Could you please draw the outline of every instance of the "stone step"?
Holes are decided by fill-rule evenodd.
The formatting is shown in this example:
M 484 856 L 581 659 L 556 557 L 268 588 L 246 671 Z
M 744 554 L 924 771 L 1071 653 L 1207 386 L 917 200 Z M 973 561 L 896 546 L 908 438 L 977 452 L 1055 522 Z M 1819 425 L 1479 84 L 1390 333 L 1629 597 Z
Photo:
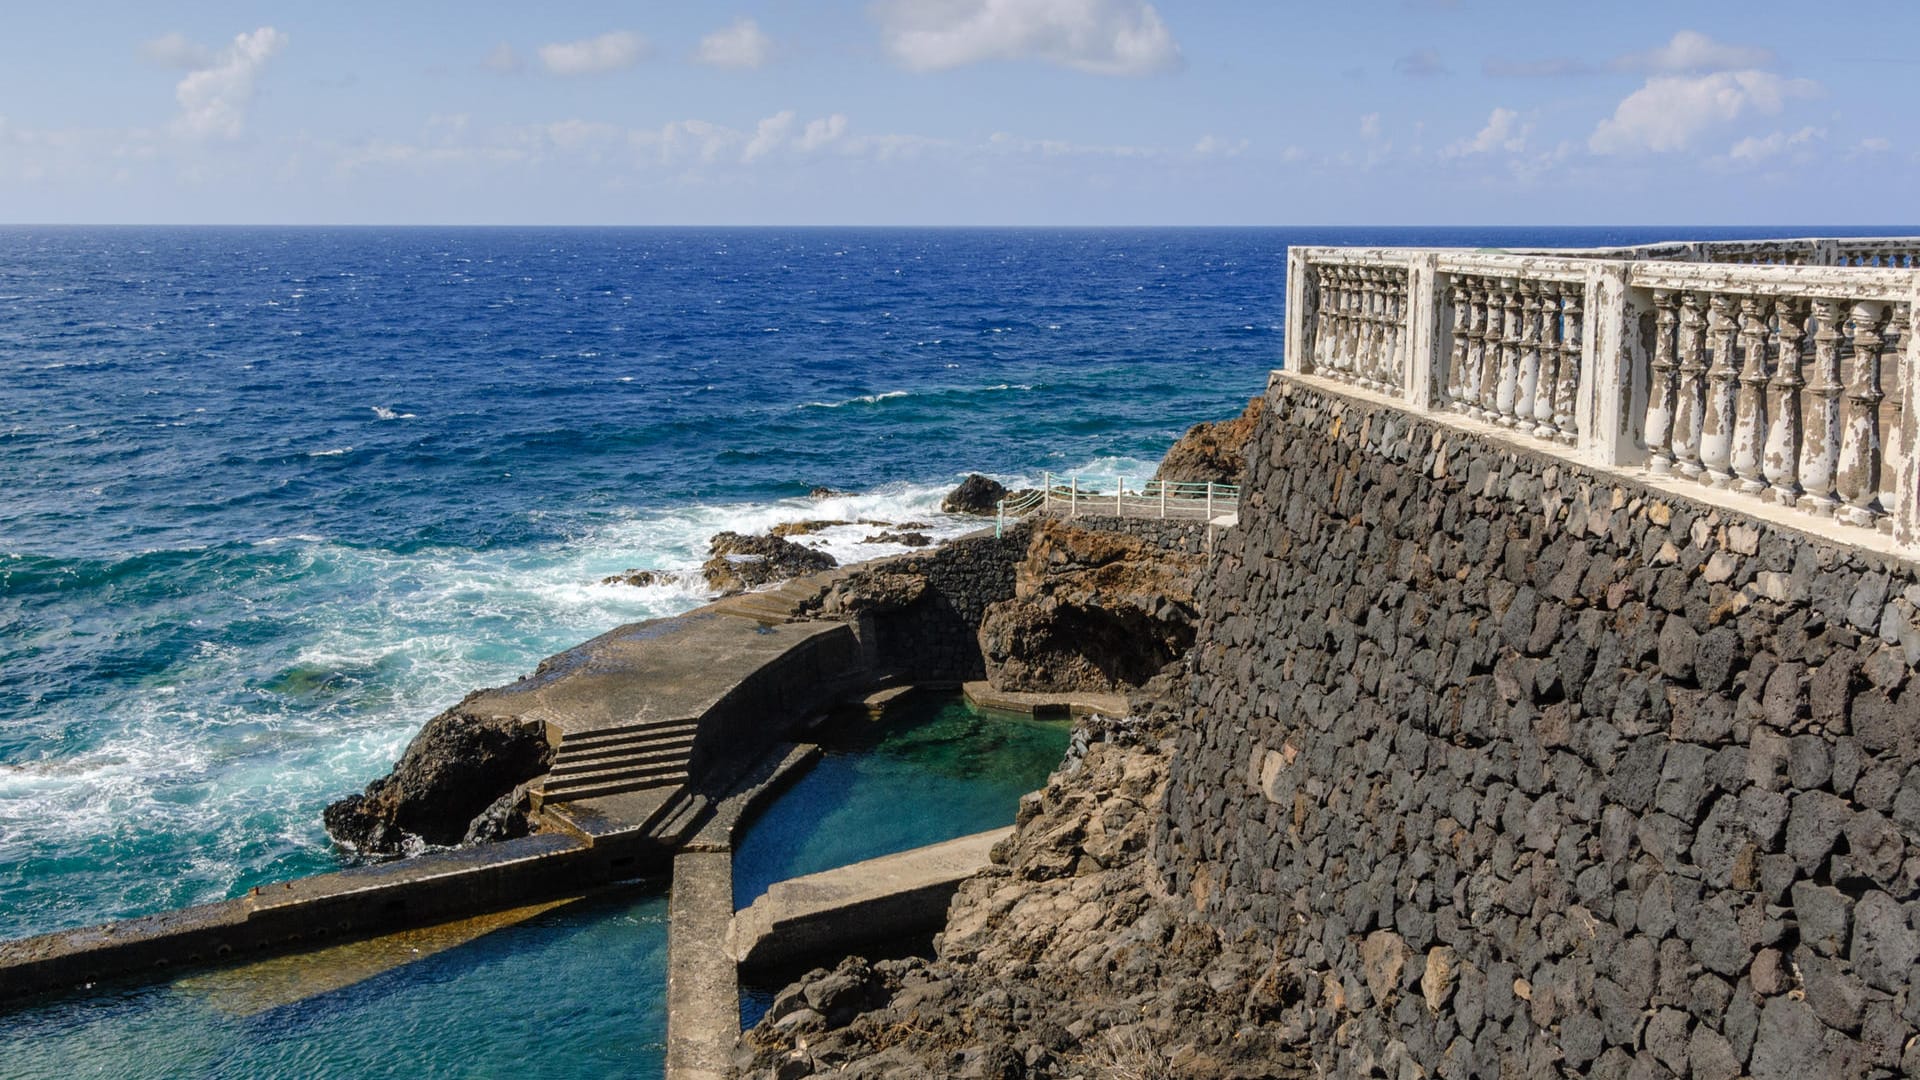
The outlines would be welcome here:
M 569 755 L 563 752 L 557 756 L 548 774 L 555 776 L 583 773 L 606 769 L 618 765 L 638 765 L 662 761 L 683 762 L 689 758 L 694 742 L 689 738 L 629 747 L 616 747 Z
M 682 758 L 671 757 L 649 761 L 628 763 L 623 761 L 602 763 L 597 768 L 558 775 L 549 773 L 542 784 L 543 790 L 550 796 L 564 790 L 591 785 L 602 781 L 625 779 L 686 771 L 687 762 Z
M 609 780 L 589 786 L 548 789 L 541 793 L 542 802 L 546 804 L 583 800 L 609 795 L 678 785 L 686 782 L 689 774 L 683 771 L 616 780 Z
M 610 727 L 592 729 L 566 735 L 563 739 L 559 750 L 564 753 L 570 750 L 580 750 L 671 736 L 690 736 L 698 729 L 697 721 L 684 719 L 667 719 L 641 722 Z

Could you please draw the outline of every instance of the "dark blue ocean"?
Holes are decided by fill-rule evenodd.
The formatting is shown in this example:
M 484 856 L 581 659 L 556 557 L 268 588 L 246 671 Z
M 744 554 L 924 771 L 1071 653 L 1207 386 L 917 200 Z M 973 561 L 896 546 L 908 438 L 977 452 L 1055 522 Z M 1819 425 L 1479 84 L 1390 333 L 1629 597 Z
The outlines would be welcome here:
M 422 722 L 475 687 L 512 680 L 546 655 L 626 621 L 684 610 L 702 599 L 692 582 L 645 589 L 596 583 L 624 567 L 693 568 L 712 533 L 807 517 L 927 521 L 943 536 L 971 526 L 937 514 L 938 496 L 968 470 L 1027 480 L 1046 470 L 1142 476 L 1186 425 L 1235 413 L 1280 360 L 1286 247 L 1291 243 L 1589 245 L 1704 236 L 1808 235 L 1809 230 L 1533 229 L 1139 230 L 0 228 L 0 938 L 233 896 L 253 885 L 342 865 L 320 826 L 321 807 L 383 773 Z M 854 528 L 825 537 L 841 559 L 887 553 Z M 816 484 L 848 493 L 822 503 L 805 498 Z

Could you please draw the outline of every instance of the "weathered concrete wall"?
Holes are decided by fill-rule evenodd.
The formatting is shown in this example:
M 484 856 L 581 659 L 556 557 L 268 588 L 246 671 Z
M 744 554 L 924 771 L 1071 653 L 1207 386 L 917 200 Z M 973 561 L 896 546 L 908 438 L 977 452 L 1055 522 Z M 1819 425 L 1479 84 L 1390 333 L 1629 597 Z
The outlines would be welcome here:
M 1895 1075 L 1920 1069 L 1920 969 L 1920 692 L 1915 568 L 1643 489 L 1619 477 L 1281 379 L 1270 395 L 1237 528 L 1219 537 L 1195 660 L 1195 710 L 1181 738 L 1154 852 L 1167 884 L 1228 933 L 1272 944 L 1298 1029 L 1331 1075 L 1785 1077 Z

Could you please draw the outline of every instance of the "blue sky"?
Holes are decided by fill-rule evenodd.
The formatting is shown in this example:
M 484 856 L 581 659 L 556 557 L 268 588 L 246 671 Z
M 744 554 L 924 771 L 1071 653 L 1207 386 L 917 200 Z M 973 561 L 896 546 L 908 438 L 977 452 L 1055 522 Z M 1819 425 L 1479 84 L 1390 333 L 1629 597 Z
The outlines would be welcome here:
M 1104 0 L 948 0 L 499 3 L 11 3 L 0 40 L 0 222 L 750 224 L 1896 224 L 1914 221 L 1920 114 L 1913 106 L 1920 5 L 1897 0 L 1853 2 L 1842 17 L 1807 3 L 1523 3 L 1500 0 L 1386 0 L 1331 3 Z

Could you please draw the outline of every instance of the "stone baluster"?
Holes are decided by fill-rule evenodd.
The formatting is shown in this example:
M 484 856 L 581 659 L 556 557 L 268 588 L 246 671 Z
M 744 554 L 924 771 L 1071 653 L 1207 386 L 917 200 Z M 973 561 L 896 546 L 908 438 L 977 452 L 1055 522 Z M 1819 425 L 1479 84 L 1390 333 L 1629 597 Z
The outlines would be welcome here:
M 1352 340 L 1351 292 L 1345 268 L 1341 267 L 1331 271 L 1335 297 L 1335 332 L 1331 368 L 1339 376 L 1346 377 L 1350 364 Z
M 1409 336 L 1407 322 L 1410 312 L 1408 276 L 1405 270 L 1390 271 L 1392 283 L 1389 297 L 1390 333 L 1389 379 L 1388 392 L 1398 396 L 1404 392 L 1408 359 Z
M 1738 490 L 1748 494 L 1758 494 L 1768 488 L 1763 467 L 1763 450 L 1769 426 L 1767 390 L 1770 374 L 1767 358 L 1768 349 L 1767 302 L 1756 296 L 1746 296 L 1740 300 L 1740 348 L 1743 359 L 1740 373 L 1731 461 L 1731 467 L 1738 480 Z
M 1881 321 L 1886 317 L 1886 305 L 1862 300 L 1851 305 L 1852 377 L 1846 392 L 1847 414 L 1838 466 L 1837 489 L 1845 504 L 1839 511 L 1842 519 L 1852 524 L 1871 526 L 1883 512 L 1879 497 L 1880 488 L 1881 456 L 1879 407 L 1883 396 L 1880 380 Z
M 1728 487 L 1732 481 L 1731 458 L 1735 418 L 1736 388 L 1739 371 L 1736 361 L 1738 330 L 1733 297 L 1723 292 L 1711 295 L 1708 327 L 1711 357 L 1699 455 L 1709 483 L 1715 487 Z
M 1540 305 L 1539 332 L 1539 364 L 1536 387 L 1533 397 L 1533 436 L 1543 439 L 1552 439 L 1556 433 L 1554 418 L 1563 335 L 1561 316 L 1561 286 L 1555 282 L 1542 282 L 1539 287 Z
M 1492 421 L 1498 418 L 1498 389 L 1501 381 L 1503 324 L 1505 320 L 1504 290 L 1509 283 L 1489 278 L 1486 307 L 1487 317 L 1482 342 L 1482 369 L 1475 415 L 1481 420 Z
M 1584 327 L 1582 306 L 1584 286 L 1570 285 L 1564 289 L 1563 326 L 1559 348 L 1558 383 L 1554 396 L 1554 424 L 1558 440 L 1567 445 L 1574 445 L 1578 437 L 1577 408 L 1583 358 Z
M 1655 334 L 1648 404 L 1645 420 L 1646 441 L 1650 451 L 1650 471 L 1657 475 L 1670 475 L 1674 462 L 1671 443 L 1675 413 L 1675 336 L 1678 320 L 1678 306 L 1672 290 L 1658 289 L 1653 292 L 1655 312 Z
M 1337 293 L 1327 267 L 1315 267 L 1314 274 L 1316 301 L 1312 354 L 1315 368 L 1322 373 L 1332 370 L 1335 333 Z
M 1908 304 L 1891 306 L 1889 321 L 1883 328 L 1879 376 L 1886 395 L 1884 400 L 1888 415 L 1882 429 L 1882 508 L 1889 515 L 1897 510 L 1899 476 L 1908 448 L 1904 439 L 1904 394 L 1902 389 L 1909 374 L 1901 360 L 1906 351 L 1911 316 Z M 1883 520 L 1882 524 L 1891 526 L 1891 521 Z
M 1377 269 L 1370 272 L 1375 284 L 1375 346 L 1372 376 L 1375 389 L 1385 391 L 1393 389 L 1389 373 L 1392 366 L 1393 338 L 1390 314 L 1391 300 L 1391 289 L 1390 272 Z
M 1450 281 L 1449 293 L 1452 305 L 1452 339 L 1445 384 L 1445 400 L 1448 407 L 1458 410 L 1465 399 L 1464 369 L 1468 352 L 1467 338 L 1471 317 L 1470 295 L 1464 278 L 1455 275 Z
M 1521 344 L 1522 302 L 1517 280 L 1513 279 L 1502 279 L 1500 286 L 1504 303 L 1502 336 L 1499 345 L 1499 372 L 1496 385 L 1495 421 L 1504 425 L 1511 425 L 1514 415 L 1514 404 L 1517 397 Z
M 1689 479 L 1698 478 L 1702 472 L 1700 454 L 1706 391 L 1706 372 L 1703 319 L 1699 294 L 1689 291 L 1683 294 L 1677 343 L 1678 392 L 1672 441 L 1673 456 L 1682 475 Z
M 1815 371 L 1810 402 L 1812 414 L 1803 439 L 1800 475 L 1803 493 L 1801 504 L 1816 514 L 1823 516 L 1834 514 L 1838 504 L 1836 481 L 1841 440 L 1841 396 L 1845 389 L 1841 373 L 1840 350 L 1844 336 L 1840 324 L 1840 306 L 1836 300 L 1817 299 L 1812 302 L 1814 321 Z
M 1462 397 L 1457 407 L 1463 413 L 1472 414 L 1477 412 L 1483 379 L 1486 326 L 1488 314 L 1486 281 L 1481 278 L 1471 278 L 1469 282 L 1469 321 L 1467 341 L 1467 356 L 1462 376 Z
M 1530 279 L 1521 281 L 1522 317 L 1519 365 L 1516 374 L 1516 390 L 1512 423 L 1519 427 L 1530 427 L 1532 423 L 1541 365 L 1540 346 L 1540 323 L 1541 307 L 1538 284 Z
M 1376 293 L 1371 271 L 1363 268 L 1354 271 L 1357 281 L 1357 337 L 1354 374 L 1357 382 L 1363 386 L 1371 386 L 1373 381 L 1376 326 L 1374 307 Z
M 1803 331 L 1806 315 L 1805 305 L 1800 301 L 1782 298 L 1774 304 L 1776 344 L 1774 374 L 1769 384 L 1773 399 L 1772 419 L 1763 453 L 1763 468 L 1772 500 L 1787 506 L 1795 505 L 1800 493 L 1798 464 L 1802 437 L 1801 391 L 1805 384 L 1803 373 Z

